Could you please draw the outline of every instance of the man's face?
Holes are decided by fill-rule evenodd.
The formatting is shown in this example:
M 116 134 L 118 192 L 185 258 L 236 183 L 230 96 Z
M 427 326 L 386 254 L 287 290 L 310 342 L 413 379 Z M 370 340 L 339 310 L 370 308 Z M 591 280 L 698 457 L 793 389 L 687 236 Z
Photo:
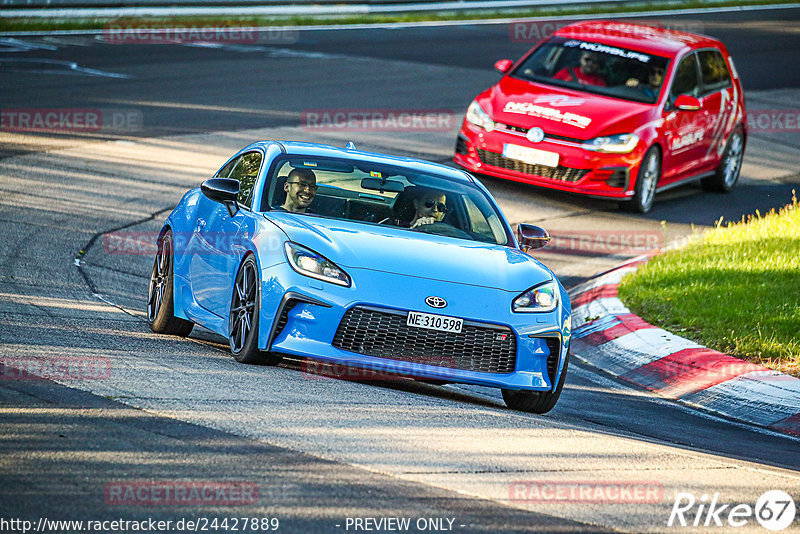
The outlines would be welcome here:
M 307 176 L 291 176 L 284 186 L 284 189 L 287 193 L 287 197 L 293 207 L 304 209 L 310 205 L 315 196 L 317 187 L 315 178 Z
M 441 221 L 446 212 L 446 199 L 445 195 L 437 195 L 427 195 L 420 199 L 415 199 L 414 201 L 418 219 L 419 218 L 428 217 L 432 217 L 437 221 Z
M 587 73 L 594 73 L 598 70 L 599 64 L 599 60 L 597 55 L 593 54 L 584 53 L 580 59 L 580 68 L 582 72 Z
M 650 85 L 656 87 L 660 86 L 663 81 L 664 75 L 664 68 L 653 68 L 650 72 L 649 81 Z

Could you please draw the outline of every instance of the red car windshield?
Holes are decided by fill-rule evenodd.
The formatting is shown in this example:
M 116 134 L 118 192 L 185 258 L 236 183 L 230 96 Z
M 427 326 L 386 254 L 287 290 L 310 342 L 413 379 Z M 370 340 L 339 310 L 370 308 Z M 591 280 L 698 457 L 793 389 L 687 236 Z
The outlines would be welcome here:
M 656 103 L 665 79 L 665 73 L 669 62 L 668 58 L 593 42 L 557 37 L 551 39 L 540 46 L 511 73 L 513 77 L 524 80 L 572 88 L 627 100 L 651 104 Z

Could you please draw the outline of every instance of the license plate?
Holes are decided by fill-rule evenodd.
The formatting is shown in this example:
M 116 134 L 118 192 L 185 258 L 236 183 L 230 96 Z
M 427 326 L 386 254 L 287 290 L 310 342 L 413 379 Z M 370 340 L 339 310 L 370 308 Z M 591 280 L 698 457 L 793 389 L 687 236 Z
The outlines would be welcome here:
M 505 144 L 503 150 L 503 156 L 530 164 L 537 165 L 542 165 L 550 167 L 558 167 L 560 156 L 558 153 L 547 151 L 511 144 Z
M 463 325 L 463 319 L 445 316 L 409 311 L 407 319 L 407 325 L 414 327 L 433 330 L 456 333 L 461 333 Z

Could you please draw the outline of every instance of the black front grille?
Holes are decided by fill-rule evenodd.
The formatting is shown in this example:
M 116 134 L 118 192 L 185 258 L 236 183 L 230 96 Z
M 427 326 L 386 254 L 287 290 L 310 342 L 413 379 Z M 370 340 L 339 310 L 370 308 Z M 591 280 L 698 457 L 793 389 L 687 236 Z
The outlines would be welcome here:
M 545 132 L 545 140 L 550 139 L 560 140 L 572 142 L 580 145 L 586 141 L 583 139 L 560 135 Z M 503 129 L 523 134 L 527 134 L 530 128 L 501 123 L 495 123 L 496 128 Z
M 626 188 L 628 183 L 629 169 L 627 168 L 615 168 L 606 182 L 610 187 L 617 188 Z
M 465 322 L 461 333 L 450 333 L 411 327 L 406 324 L 407 313 L 364 307 L 354 307 L 347 311 L 340 324 L 333 341 L 334 347 L 364 355 L 470 371 L 504 374 L 514 372 L 516 364 L 516 337 L 509 328 L 500 326 Z
M 520 172 L 525 174 L 541 176 L 545 178 L 563 181 L 576 182 L 583 178 L 590 171 L 587 169 L 579 169 L 561 166 L 553 167 L 531 164 L 505 157 L 501 154 L 481 149 L 478 149 L 478 155 L 482 162 L 488 165 L 514 171 Z
M 283 304 L 279 312 L 278 318 L 275 327 L 274 332 L 272 336 L 272 340 L 276 339 L 280 334 L 288 322 L 288 317 L 289 313 L 300 301 L 296 299 L 287 299 Z

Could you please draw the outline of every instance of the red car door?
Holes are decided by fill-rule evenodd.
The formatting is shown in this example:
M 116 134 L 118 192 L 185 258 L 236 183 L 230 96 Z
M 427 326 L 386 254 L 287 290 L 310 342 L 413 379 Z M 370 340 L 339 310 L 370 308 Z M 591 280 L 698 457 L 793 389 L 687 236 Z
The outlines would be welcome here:
M 705 151 L 702 144 L 706 133 L 706 122 L 701 103 L 700 109 L 679 109 L 675 105 L 678 96 L 685 95 L 696 98 L 700 96 L 700 77 L 696 54 L 692 53 L 683 58 L 678 65 L 673 76 L 667 103 L 663 113 L 665 150 L 662 169 L 662 184 L 673 182 L 697 174 L 705 157 Z

